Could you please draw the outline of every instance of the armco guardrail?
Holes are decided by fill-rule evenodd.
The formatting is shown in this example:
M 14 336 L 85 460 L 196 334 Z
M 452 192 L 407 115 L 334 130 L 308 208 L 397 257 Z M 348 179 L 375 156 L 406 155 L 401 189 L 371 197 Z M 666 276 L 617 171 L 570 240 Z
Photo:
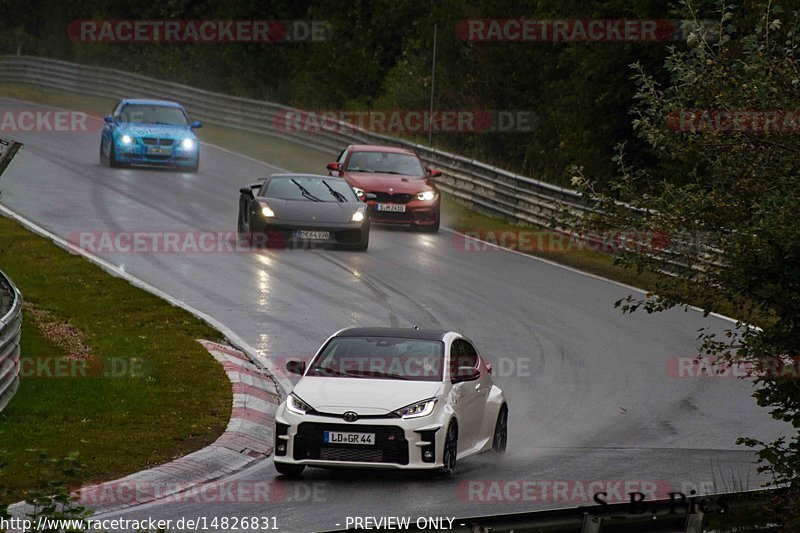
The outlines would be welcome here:
M 318 132 L 296 131 L 279 125 L 286 123 L 286 114 L 298 110 L 278 104 L 210 92 L 187 86 L 116 70 L 28 56 L 0 56 L 0 78 L 6 82 L 26 84 L 76 93 L 117 98 L 139 96 L 179 100 L 191 115 L 209 123 L 274 136 L 337 156 L 346 144 L 356 143 L 396 145 L 414 149 L 425 163 L 434 166 L 444 173 L 439 183 L 442 189 L 481 210 L 520 223 L 547 226 L 558 208 L 565 207 L 581 212 L 589 208 L 577 192 L 504 170 L 470 159 L 422 145 L 375 133 L 341 122 L 335 128 Z
M 0 412 L 4 409 L 11 399 L 18 388 L 19 382 L 20 356 L 20 345 L 22 318 L 22 296 L 10 279 L 6 277 L 4 273 L 0 271 Z

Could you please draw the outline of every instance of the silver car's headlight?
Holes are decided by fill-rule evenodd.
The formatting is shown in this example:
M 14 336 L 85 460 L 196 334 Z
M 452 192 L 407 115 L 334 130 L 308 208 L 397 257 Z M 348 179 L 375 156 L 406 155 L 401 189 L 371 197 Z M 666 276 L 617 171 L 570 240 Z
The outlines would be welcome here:
M 436 399 L 430 399 L 415 403 L 394 411 L 393 414 L 405 419 L 417 418 L 430 415 L 433 411 L 436 403 Z
M 362 210 L 357 210 L 353 215 L 351 221 L 356 222 L 360 222 L 364 220 L 364 214 Z
M 261 213 L 264 217 L 268 218 L 272 218 L 276 216 L 274 212 L 270 207 L 270 206 L 265 203 L 261 203 Z
M 287 398 L 286 406 L 289 411 L 293 413 L 303 415 L 314 409 L 298 397 L 292 393 Z

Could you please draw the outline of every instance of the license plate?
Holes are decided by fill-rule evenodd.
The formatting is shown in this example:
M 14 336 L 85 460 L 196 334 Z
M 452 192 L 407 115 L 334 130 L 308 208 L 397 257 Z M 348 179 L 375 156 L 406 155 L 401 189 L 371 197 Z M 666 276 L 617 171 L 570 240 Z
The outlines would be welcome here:
M 148 147 L 147 152 L 150 155 L 168 155 L 171 153 L 171 149 L 169 148 L 157 146 L 151 146 L 153 147 Z
M 330 240 L 330 232 L 326 231 L 317 231 L 297 230 L 297 238 L 307 240 Z
M 376 204 L 376 211 L 397 212 L 405 212 L 407 207 L 403 204 Z
M 375 445 L 375 433 L 356 433 L 346 432 L 324 431 L 323 434 L 323 441 L 327 444 L 341 444 L 364 445 Z

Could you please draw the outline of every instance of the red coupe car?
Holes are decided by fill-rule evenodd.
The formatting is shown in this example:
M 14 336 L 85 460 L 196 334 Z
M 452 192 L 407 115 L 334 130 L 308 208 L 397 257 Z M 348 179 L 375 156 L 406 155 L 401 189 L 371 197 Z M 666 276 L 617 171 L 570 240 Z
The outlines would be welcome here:
M 432 179 L 442 175 L 440 171 L 424 167 L 418 156 L 411 150 L 387 146 L 365 145 L 349 145 L 339 156 L 336 162 L 328 164 L 327 168 L 330 175 L 344 177 L 362 200 L 368 202 L 370 219 L 377 223 L 398 224 L 409 225 L 424 231 L 437 232 L 440 225 L 440 195 Z

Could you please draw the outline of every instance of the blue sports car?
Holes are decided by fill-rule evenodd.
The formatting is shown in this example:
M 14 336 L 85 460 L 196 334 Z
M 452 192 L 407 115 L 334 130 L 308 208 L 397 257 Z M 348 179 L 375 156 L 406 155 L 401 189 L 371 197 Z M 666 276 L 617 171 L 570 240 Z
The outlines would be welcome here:
M 197 121 L 190 123 L 186 113 L 181 105 L 174 102 L 158 100 L 123 99 L 115 107 L 111 115 L 105 115 L 99 154 L 100 162 L 114 168 L 133 164 L 150 165 L 165 165 L 196 172 L 199 167 L 199 142 L 193 130 L 203 125 Z

